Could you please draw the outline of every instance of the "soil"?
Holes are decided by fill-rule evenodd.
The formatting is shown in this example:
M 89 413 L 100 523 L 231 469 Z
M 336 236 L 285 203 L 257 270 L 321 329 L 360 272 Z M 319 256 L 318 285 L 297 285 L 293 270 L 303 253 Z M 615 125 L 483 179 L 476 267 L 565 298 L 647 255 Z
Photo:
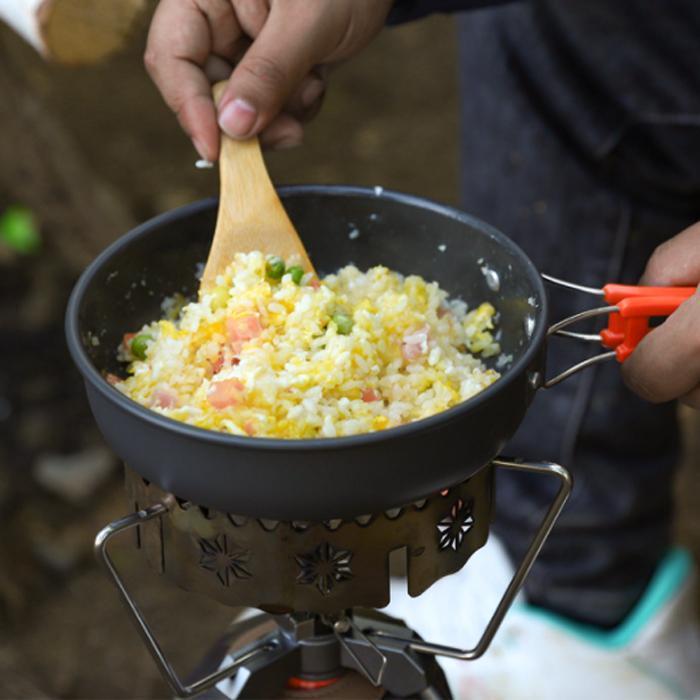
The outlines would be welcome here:
M 0 544 L 0 698 L 164 698 L 170 696 L 103 572 L 93 562 L 90 545 L 97 529 L 127 511 L 118 465 L 89 498 L 66 502 L 39 485 L 32 474 L 40 455 L 83 451 L 101 444 L 82 394 L 82 388 L 65 352 L 62 334 L 62 312 L 76 272 L 62 268 L 50 254 L 25 261 L 0 259 L 0 520 L 4 534 Z M 270 168 L 275 182 L 338 182 L 385 186 L 456 204 L 458 119 L 454 27 L 449 18 L 439 17 L 387 32 L 357 60 L 337 70 L 321 116 L 308 129 L 304 148 L 269 155 Z M 144 22 L 128 50 L 100 67 L 73 69 L 45 65 L 27 49 L 27 60 L 34 68 L 34 84 L 48 110 L 57 115 L 90 167 L 116 189 L 137 221 L 216 192 L 216 174 L 194 169 L 195 153 L 146 76 L 140 61 L 146 34 Z M 128 546 L 116 547 L 115 559 L 177 669 L 184 675 L 232 618 L 233 611 L 205 598 L 180 592 L 157 579 Z M 678 485 L 678 539 L 700 553 L 700 472 L 698 465 L 697 417 L 687 412 L 688 454 Z M 435 105 L 439 105 L 440 128 L 435 128 Z M 0 191 L 0 208 L 8 203 Z

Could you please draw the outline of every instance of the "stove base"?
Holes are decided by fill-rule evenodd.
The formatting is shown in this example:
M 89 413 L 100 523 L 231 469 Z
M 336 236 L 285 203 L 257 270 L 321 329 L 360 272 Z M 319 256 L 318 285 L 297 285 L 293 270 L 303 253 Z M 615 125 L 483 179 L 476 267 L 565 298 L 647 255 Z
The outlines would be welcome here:
M 266 638 L 278 638 L 285 652 L 266 658 L 254 659 L 240 667 L 232 677 L 223 680 L 198 697 L 208 700 L 231 700 L 259 698 L 291 699 L 390 700 L 397 698 L 414 698 L 424 700 L 451 700 L 452 696 L 443 673 L 434 657 L 418 654 L 393 643 L 378 643 L 377 647 L 388 659 L 380 686 L 375 686 L 359 671 L 351 653 L 364 654 L 363 660 L 369 664 L 372 652 L 363 644 L 362 639 L 349 637 L 342 641 L 317 618 L 283 617 L 257 614 L 247 619 L 234 623 L 229 632 L 220 639 L 193 673 L 193 678 L 199 678 L 212 674 L 232 663 L 236 657 Z M 380 631 L 393 637 L 418 638 L 403 622 L 374 611 L 356 611 L 352 616 L 354 625 L 367 632 Z
M 168 558 L 168 542 L 179 533 L 200 544 L 199 566 L 224 585 L 244 582 L 250 561 L 229 551 L 227 535 L 202 546 L 203 528 L 217 527 L 224 516 L 236 529 L 247 525 L 231 515 L 213 514 L 203 507 L 185 508 L 172 494 L 144 508 L 137 502 L 137 511 L 105 526 L 95 538 L 95 552 L 117 589 L 156 664 L 177 697 L 191 698 L 234 678 L 230 697 L 265 698 L 284 692 L 290 678 L 298 678 L 296 690 L 330 688 L 336 684 L 328 682 L 345 668 L 361 673 L 374 687 L 384 689 L 384 697 L 449 697 L 437 664 L 429 658 L 438 656 L 467 661 L 479 658 L 487 649 L 553 527 L 572 489 L 570 473 L 558 464 L 497 459 L 480 473 L 490 485 L 494 467 L 553 478 L 560 484 L 524 556 L 477 643 L 466 649 L 423 641 L 397 620 L 355 606 L 364 604 L 351 595 L 358 582 L 348 564 L 352 557 L 329 542 L 330 533 L 348 534 L 342 523 L 276 523 L 272 530 L 276 536 L 265 542 L 298 543 L 297 537 L 323 535 L 324 541 L 311 554 L 294 555 L 295 547 L 282 558 L 269 560 L 296 564 L 301 572 L 285 581 L 291 586 L 313 588 L 328 601 L 321 607 L 256 606 L 275 614 L 276 630 L 255 639 L 233 655 L 226 644 L 219 646 L 219 667 L 188 684 L 180 680 L 118 572 L 108 552 L 108 542 L 119 533 L 135 532 L 138 547 L 154 536 L 161 545 L 153 550 L 160 554 L 160 573 L 184 563 L 179 557 Z M 388 521 L 376 529 L 369 527 L 363 532 L 409 534 L 400 525 L 416 522 L 406 513 L 435 514 L 451 501 L 452 506 L 430 534 L 409 530 L 420 535 L 419 543 L 429 538 L 439 555 L 463 556 L 464 545 L 482 518 L 475 515 L 477 505 L 487 503 L 483 498 L 469 505 L 464 498 L 478 482 L 479 473 L 470 480 L 411 507 L 381 514 Z M 361 537 L 363 547 L 376 552 L 376 545 L 366 534 Z M 346 594 L 336 597 L 330 593 L 341 588 L 347 589 L 347 604 L 340 605 Z M 427 577 L 434 580 L 448 572 L 442 570 Z M 382 558 L 397 548 L 381 548 Z M 409 594 L 412 573 L 410 564 L 407 571 Z M 273 582 L 279 573 L 279 567 L 269 573 Z M 270 522 L 256 521 L 266 531 Z M 148 489 L 150 485 L 139 479 L 138 486 Z M 385 571 L 373 572 L 388 577 L 388 560 Z M 355 520 L 354 525 L 363 528 L 368 524 Z M 476 488 L 482 495 L 490 490 Z M 489 497 L 487 511 L 492 509 Z

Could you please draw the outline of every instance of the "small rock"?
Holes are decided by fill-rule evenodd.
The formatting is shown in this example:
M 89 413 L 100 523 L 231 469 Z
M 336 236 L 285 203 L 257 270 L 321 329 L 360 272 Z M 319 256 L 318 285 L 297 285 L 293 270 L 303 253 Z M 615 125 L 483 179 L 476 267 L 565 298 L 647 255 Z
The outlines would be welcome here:
M 36 461 L 33 471 L 34 478 L 42 487 L 73 503 L 80 503 L 89 497 L 106 481 L 116 464 L 114 456 L 104 447 L 92 447 L 82 452 L 68 455 L 46 454 L 39 456 Z

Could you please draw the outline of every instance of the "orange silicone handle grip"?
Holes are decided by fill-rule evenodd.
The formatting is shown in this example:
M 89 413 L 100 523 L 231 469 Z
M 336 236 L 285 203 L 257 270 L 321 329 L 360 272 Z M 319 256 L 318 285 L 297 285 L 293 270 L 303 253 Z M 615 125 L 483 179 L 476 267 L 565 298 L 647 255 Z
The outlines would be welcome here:
M 649 331 L 649 320 L 653 317 L 669 316 L 691 295 L 687 293 L 689 288 L 641 288 L 645 290 L 655 289 L 663 294 L 657 296 L 641 294 L 625 297 L 615 303 L 620 312 L 609 314 L 608 328 L 601 332 L 602 343 L 607 347 L 615 349 L 616 357 L 619 362 L 624 362 L 636 348 L 638 344 Z M 690 288 L 693 294 L 696 289 Z
M 696 291 L 696 287 L 659 287 L 632 285 L 626 285 L 611 283 L 603 286 L 604 298 L 609 304 L 615 305 L 624 299 L 643 297 L 678 297 L 687 298 L 693 295 Z
M 618 306 L 627 300 L 643 299 L 647 298 L 676 300 L 675 305 L 669 302 L 673 308 L 666 313 L 656 310 L 660 309 L 658 304 L 654 307 L 634 305 L 628 307 L 631 314 L 633 309 L 640 314 L 647 316 L 646 330 L 643 331 L 643 325 L 640 321 L 626 322 L 619 313 L 614 312 L 609 315 L 607 328 L 600 332 L 602 346 L 617 351 L 617 359 L 621 362 L 629 356 L 641 338 L 649 331 L 648 322 L 648 317 L 668 315 L 674 311 L 681 302 L 695 293 L 696 287 L 656 287 L 610 283 L 603 287 L 604 297 L 609 304 Z M 651 313 L 643 313 L 644 309 L 650 309 Z M 662 309 L 664 303 L 660 301 Z M 618 349 L 624 345 L 623 349 Z

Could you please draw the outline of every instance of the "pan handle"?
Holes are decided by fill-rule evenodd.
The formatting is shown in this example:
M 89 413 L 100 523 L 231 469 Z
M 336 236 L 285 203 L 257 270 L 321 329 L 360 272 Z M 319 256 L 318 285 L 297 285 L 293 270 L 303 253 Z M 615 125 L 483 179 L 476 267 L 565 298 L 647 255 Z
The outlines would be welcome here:
M 652 317 L 664 317 L 673 313 L 682 303 L 696 292 L 696 287 L 652 287 L 616 284 L 610 283 L 599 289 L 580 285 L 543 274 L 543 279 L 552 285 L 601 297 L 606 301 L 607 305 L 577 313 L 550 326 L 547 332 L 548 336 L 556 335 L 601 345 L 609 351 L 593 356 L 569 368 L 552 378 L 542 383 L 543 388 L 550 388 L 587 367 L 615 358 L 620 364 L 629 357 L 646 334 L 651 330 L 649 322 Z M 607 326 L 598 333 L 588 334 L 565 330 L 568 326 L 596 316 L 608 316 Z
M 560 465 L 550 462 L 528 462 L 509 459 L 493 459 L 492 464 L 500 468 L 555 477 L 559 482 L 559 488 L 513 577 L 496 608 L 481 637 L 473 648 L 463 650 L 458 648 L 416 640 L 409 641 L 408 647 L 416 652 L 462 660 L 473 660 L 482 656 L 488 648 L 502 621 L 523 584 L 562 510 L 571 492 L 573 482 L 570 472 Z M 373 636 L 388 636 L 376 631 Z M 404 643 L 405 639 L 391 638 Z
M 271 637 L 263 638 L 240 652 L 231 664 L 187 685 L 183 684 L 171 665 L 140 610 L 124 584 L 107 550 L 108 542 L 116 535 L 162 516 L 169 510 L 165 504 L 159 503 L 114 521 L 102 529 L 96 537 L 94 548 L 97 559 L 105 568 L 109 576 L 116 587 L 150 653 L 153 657 L 163 677 L 177 697 L 188 698 L 196 695 L 229 677 L 241 667 L 257 657 L 281 651 L 279 641 Z

